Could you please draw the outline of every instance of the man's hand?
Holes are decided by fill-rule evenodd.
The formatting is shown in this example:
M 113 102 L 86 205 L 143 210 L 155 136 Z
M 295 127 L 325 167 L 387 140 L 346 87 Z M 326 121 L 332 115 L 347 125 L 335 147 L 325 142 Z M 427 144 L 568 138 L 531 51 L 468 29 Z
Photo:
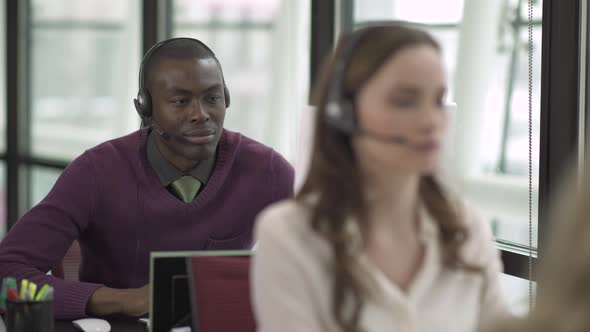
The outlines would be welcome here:
M 129 316 L 138 317 L 148 313 L 149 311 L 149 285 L 146 285 L 140 288 L 128 289 L 115 289 L 104 287 L 97 289 L 91 297 L 87 305 L 87 314 L 94 316 L 102 316 L 114 314 L 121 314 Z
M 140 288 L 123 290 L 125 291 L 125 298 L 123 301 L 123 308 L 122 313 L 129 316 L 138 317 L 147 314 L 149 311 L 149 284 Z

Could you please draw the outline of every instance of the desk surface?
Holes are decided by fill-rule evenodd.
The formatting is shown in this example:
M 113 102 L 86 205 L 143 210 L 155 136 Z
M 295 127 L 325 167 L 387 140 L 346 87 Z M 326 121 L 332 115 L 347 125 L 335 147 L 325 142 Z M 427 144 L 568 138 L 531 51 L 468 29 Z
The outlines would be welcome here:
M 147 332 L 146 325 L 142 323 L 133 321 L 108 321 L 111 325 L 111 332 Z M 80 330 L 74 327 L 71 321 L 55 321 L 55 327 L 54 332 L 80 332 Z

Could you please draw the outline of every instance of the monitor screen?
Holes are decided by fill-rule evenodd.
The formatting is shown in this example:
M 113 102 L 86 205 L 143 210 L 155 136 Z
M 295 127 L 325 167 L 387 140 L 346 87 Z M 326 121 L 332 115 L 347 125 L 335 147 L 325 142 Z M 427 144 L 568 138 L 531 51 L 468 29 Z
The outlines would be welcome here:
M 252 251 L 185 251 L 183 252 L 152 252 L 150 259 L 150 306 L 149 324 L 151 332 L 167 332 L 174 327 L 189 327 L 192 325 L 191 314 L 191 290 L 189 286 L 187 268 L 187 258 L 198 256 L 226 256 L 249 255 Z
M 161 257 L 152 259 L 150 285 L 150 302 L 151 306 L 150 315 L 150 329 L 152 332 L 169 331 L 173 327 L 182 324 L 181 320 L 186 317 L 190 317 L 190 301 L 185 256 Z M 190 326 L 190 321 L 184 326 Z

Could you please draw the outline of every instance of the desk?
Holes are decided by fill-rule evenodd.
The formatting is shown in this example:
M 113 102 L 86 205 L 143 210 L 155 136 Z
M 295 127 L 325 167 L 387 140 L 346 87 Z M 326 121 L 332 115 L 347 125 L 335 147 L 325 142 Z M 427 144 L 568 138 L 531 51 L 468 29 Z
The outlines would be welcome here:
M 111 325 L 111 332 L 147 332 L 146 325 L 142 323 L 133 321 L 108 321 Z M 54 332 L 81 332 L 69 321 L 55 321 L 55 327 Z

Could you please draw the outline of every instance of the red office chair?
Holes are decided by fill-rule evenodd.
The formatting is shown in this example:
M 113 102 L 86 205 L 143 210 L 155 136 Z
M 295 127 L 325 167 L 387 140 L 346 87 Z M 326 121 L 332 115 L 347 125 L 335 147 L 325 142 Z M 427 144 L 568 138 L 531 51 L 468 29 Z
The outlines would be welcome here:
M 190 277 L 193 330 L 200 332 L 256 332 L 255 320 L 250 301 L 249 268 L 250 256 L 195 256 L 187 259 L 187 270 Z
M 65 280 L 79 280 L 79 270 L 81 259 L 81 254 L 79 244 L 75 239 L 70 248 L 69 248 L 61 262 L 58 263 L 52 270 L 52 275 Z

